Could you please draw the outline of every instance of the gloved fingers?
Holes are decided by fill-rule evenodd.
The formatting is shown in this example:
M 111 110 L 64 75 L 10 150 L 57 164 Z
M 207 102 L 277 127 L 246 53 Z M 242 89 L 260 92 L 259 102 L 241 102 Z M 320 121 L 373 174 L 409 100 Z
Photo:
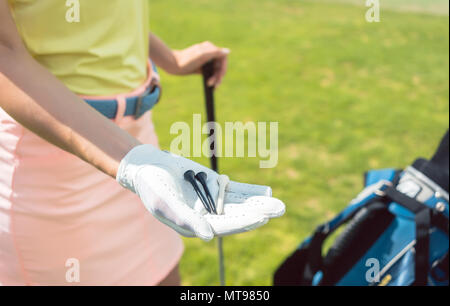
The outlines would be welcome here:
M 152 214 L 155 218 L 164 224 L 170 227 L 176 231 L 179 234 L 185 237 L 191 238 L 193 237 L 197 237 L 195 233 L 191 230 L 183 228 L 179 226 L 170 220 L 164 217 L 157 214 Z
M 213 230 L 207 220 L 200 214 L 192 209 L 185 206 L 179 206 L 183 204 L 171 203 L 177 208 L 176 210 L 170 209 L 161 210 L 157 209 L 152 211 L 152 215 L 160 221 L 173 229 L 181 235 L 187 237 L 197 237 L 205 241 L 210 241 L 214 236 Z
M 267 186 L 258 185 L 242 183 L 233 181 L 230 181 L 227 186 L 226 191 L 230 193 L 234 193 L 251 196 L 266 196 L 271 197 L 272 195 L 272 191 L 271 187 Z
M 208 214 L 204 216 L 211 226 L 215 236 L 223 236 L 240 233 L 252 230 L 257 228 L 267 223 L 268 222 L 268 218 L 261 214 L 247 213 L 235 215 L 233 214 L 228 214 L 218 215 Z
M 186 220 L 187 225 L 188 225 L 192 228 L 195 235 L 197 237 L 205 241 L 209 241 L 213 239 L 214 237 L 214 233 L 212 228 L 209 223 L 204 217 L 199 214 L 194 212 L 192 216 Z
M 225 198 L 224 212 L 227 214 L 237 215 L 247 213 L 249 214 L 254 213 L 262 214 L 268 218 L 274 218 L 279 217 L 283 215 L 285 211 L 285 206 L 283 202 L 276 198 L 265 196 L 255 196 L 247 197 L 243 195 L 234 193 L 226 193 Z
M 171 209 L 169 211 L 165 211 L 163 215 L 158 212 L 155 213 L 155 215 L 162 217 L 167 221 L 163 221 L 159 218 L 162 222 L 176 230 L 180 234 L 187 237 L 198 237 L 205 241 L 210 241 L 214 236 L 213 230 L 207 220 L 201 214 L 187 206 L 181 201 L 173 202 L 169 205 Z
M 196 236 L 206 241 L 212 240 L 214 234 L 209 224 L 201 214 L 188 205 L 183 197 L 180 186 L 176 184 L 172 176 L 164 169 L 152 166 L 149 166 L 140 171 L 136 184 L 136 189 L 139 196 L 146 207 L 158 220 L 171 227 L 183 236 L 191 237 Z

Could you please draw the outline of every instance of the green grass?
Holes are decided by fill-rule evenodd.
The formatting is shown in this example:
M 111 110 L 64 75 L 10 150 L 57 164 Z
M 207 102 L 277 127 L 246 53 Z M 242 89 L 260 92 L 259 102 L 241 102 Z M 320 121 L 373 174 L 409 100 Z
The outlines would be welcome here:
M 385 10 L 391 10 L 411 12 L 416 12 L 430 14 L 445 15 L 449 15 L 449 0 L 379 0 L 381 13 Z M 365 6 L 367 0 L 317 0 L 315 1 L 352 4 L 361 6 Z
M 273 272 L 283 259 L 320 223 L 328 219 L 344 207 L 362 189 L 362 173 L 370 168 L 405 167 L 418 156 L 430 156 L 449 123 L 449 17 L 407 12 L 383 11 L 381 23 L 367 23 L 364 18 L 366 7 L 349 4 L 292 0 L 214 0 L 152 0 L 151 5 L 151 30 L 160 36 L 173 48 L 183 48 L 194 43 L 208 40 L 231 49 L 229 72 L 224 83 L 216 93 L 218 121 L 279 121 L 279 164 L 274 169 L 259 169 L 257 158 L 224 158 L 220 160 L 220 169 L 236 180 L 271 185 L 275 195 L 287 204 L 287 212 L 284 216 L 255 231 L 226 238 L 224 243 L 228 285 L 270 285 Z M 192 122 L 192 113 L 204 113 L 202 90 L 200 77 L 175 77 L 162 73 L 164 97 L 153 113 L 162 148 L 168 149 L 173 136 L 169 135 L 170 124 L 175 121 Z M 186 251 L 180 265 L 184 285 L 218 285 L 218 276 L 216 243 L 203 243 L 197 239 L 185 239 Z M 196 159 L 206 165 L 208 159 Z

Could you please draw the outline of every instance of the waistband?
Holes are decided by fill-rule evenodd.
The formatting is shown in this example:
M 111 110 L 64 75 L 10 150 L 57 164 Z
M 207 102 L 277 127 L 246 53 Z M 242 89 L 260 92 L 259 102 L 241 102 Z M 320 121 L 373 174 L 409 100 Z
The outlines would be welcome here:
M 80 95 L 80 97 L 86 101 L 90 105 L 106 117 L 119 122 L 124 116 L 133 116 L 137 119 L 150 110 L 158 103 L 161 95 L 161 89 L 155 80 L 159 82 L 159 76 L 155 65 L 149 60 L 148 63 L 148 76 L 145 82 L 136 89 L 131 92 L 122 94 L 107 96 L 88 96 Z

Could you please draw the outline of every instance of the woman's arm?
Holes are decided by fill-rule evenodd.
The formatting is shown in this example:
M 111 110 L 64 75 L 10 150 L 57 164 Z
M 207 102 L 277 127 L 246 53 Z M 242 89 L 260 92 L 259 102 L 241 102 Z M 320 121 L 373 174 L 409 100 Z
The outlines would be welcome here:
M 6 0 L 0 0 L 0 107 L 25 127 L 51 143 L 79 157 L 110 176 L 115 177 L 121 159 L 134 147 L 139 144 L 137 140 L 92 108 L 67 88 L 48 71 L 38 63 L 29 55 L 20 38 L 13 20 Z
M 209 42 L 203 42 L 182 50 L 172 50 L 159 38 L 151 32 L 149 41 L 150 43 L 150 57 L 154 63 L 169 73 L 177 75 L 187 75 L 201 72 L 201 68 L 203 65 L 211 60 L 215 60 L 215 72 L 208 82 L 209 86 L 218 86 L 226 73 L 227 67 L 227 57 L 230 52 L 230 50 L 226 48 L 220 48 Z

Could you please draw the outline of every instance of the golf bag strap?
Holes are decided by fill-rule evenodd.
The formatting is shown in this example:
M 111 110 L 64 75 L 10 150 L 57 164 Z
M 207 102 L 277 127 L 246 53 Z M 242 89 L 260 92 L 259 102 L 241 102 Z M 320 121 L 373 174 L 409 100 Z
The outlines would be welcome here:
M 411 198 L 395 189 L 395 187 L 388 187 L 385 191 L 386 197 L 390 200 L 402 206 L 411 211 L 416 215 L 423 210 L 429 210 L 430 216 L 430 224 L 436 227 L 448 235 L 449 233 L 449 222 L 447 217 L 442 213 L 412 198 Z
M 321 269 L 323 261 L 322 254 L 322 246 L 324 241 L 327 237 L 329 233 L 325 230 L 325 226 L 321 224 L 316 230 L 308 246 L 308 259 L 305 265 L 303 279 L 306 284 L 311 285 L 314 277 L 317 271 Z
M 449 235 L 449 221 L 442 213 L 435 210 L 432 210 L 431 215 L 431 223 L 434 227 L 435 226 L 442 231 L 447 235 Z
M 415 215 L 416 231 L 415 260 L 415 280 L 413 285 L 426 286 L 427 282 L 429 266 L 429 232 L 431 220 L 430 211 L 429 209 L 424 209 Z
M 411 211 L 415 214 L 415 230 L 416 234 L 415 255 L 415 280 L 413 285 L 427 286 L 427 281 L 429 266 L 429 232 L 431 225 L 431 209 L 427 206 L 413 199 L 398 191 L 393 187 L 388 187 L 385 191 L 387 198 L 404 207 Z

